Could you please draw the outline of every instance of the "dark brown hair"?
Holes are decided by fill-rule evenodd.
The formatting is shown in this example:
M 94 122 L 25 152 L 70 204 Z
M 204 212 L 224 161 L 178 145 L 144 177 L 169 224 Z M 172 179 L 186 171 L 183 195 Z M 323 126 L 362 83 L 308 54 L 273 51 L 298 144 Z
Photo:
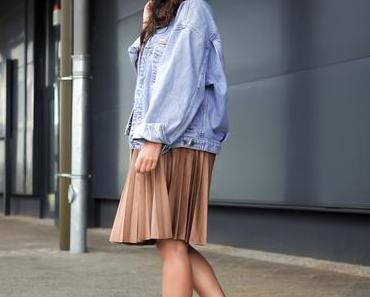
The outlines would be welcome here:
M 169 24 L 173 17 L 175 17 L 178 8 L 180 3 L 187 0 L 151 0 L 152 5 L 150 7 L 151 11 L 150 16 L 146 25 L 144 28 L 140 27 L 140 47 L 138 53 L 140 52 L 145 44 L 151 36 L 153 36 L 157 29 L 165 27 Z M 138 59 L 136 59 L 135 63 L 137 66 Z

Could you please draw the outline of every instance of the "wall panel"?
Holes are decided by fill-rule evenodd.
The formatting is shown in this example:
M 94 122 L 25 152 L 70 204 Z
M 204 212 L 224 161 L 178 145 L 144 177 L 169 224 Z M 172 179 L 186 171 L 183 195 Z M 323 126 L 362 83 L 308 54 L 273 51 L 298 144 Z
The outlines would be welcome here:
M 216 162 L 211 189 L 211 203 L 224 203 L 311 207 L 334 207 L 370 209 L 370 187 L 367 181 L 370 176 L 370 158 L 366 153 L 370 148 L 370 140 L 367 134 L 369 123 L 370 104 L 368 99 L 370 94 L 370 38 L 367 31 L 370 24 L 367 14 L 370 8 L 370 2 L 365 0 L 354 1 L 338 0 L 246 0 L 210 0 L 224 44 L 226 72 L 229 84 L 230 136 Z M 117 0 L 111 2 L 95 1 L 94 14 L 93 72 L 94 80 L 92 89 L 94 142 L 93 147 L 93 196 L 119 198 L 129 161 L 127 139 L 122 133 L 132 105 L 135 77 L 126 49 L 137 36 L 145 1 L 129 1 Z

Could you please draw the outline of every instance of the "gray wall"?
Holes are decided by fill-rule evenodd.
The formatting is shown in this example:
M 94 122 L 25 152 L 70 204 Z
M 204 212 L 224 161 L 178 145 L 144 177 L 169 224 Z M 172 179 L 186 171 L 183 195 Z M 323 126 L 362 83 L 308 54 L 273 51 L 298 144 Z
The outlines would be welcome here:
M 229 1 L 211 1 L 217 14 L 225 44 L 225 55 L 229 86 L 232 136 L 217 167 L 218 173 L 214 180 L 212 196 L 213 200 L 307 206 L 322 206 L 370 208 L 370 182 L 370 156 L 365 152 L 370 151 L 370 139 L 368 135 L 370 104 L 370 38 L 368 33 L 370 1 L 322 0 L 293 1 L 281 0 L 247 1 L 233 0 Z
M 43 96 L 44 86 L 44 33 L 46 21 L 45 14 L 45 1 L 37 0 L 5 0 L 0 2 L 0 63 L 10 58 L 12 62 L 12 86 L 11 97 L 12 105 L 11 114 L 8 115 L 11 120 L 10 159 L 11 166 L 10 191 L 12 198 L 11 213 L 38 213 L 42 216 L 46 187 L 47 174 L 46 169 L 47 158 L 45 158 L 46 152 L 46 141 L 48 137 L 45 132 L 48 126 L 44 122 L 46 115 L 45 105 L 47 102 Z M 0 159 L 3 155 L 0 151 Z M 1 208 L 2 204 L 0 199 Z
M 33 127 L 34 118 L 33 109 L 33 86 L 33 36 L 32 15 L 26 18 L 27 13 L 32 11 L 28 6 L 28 1 L 0 1 L 0 62 L 9 59 L 15 60 L 13 72 L 13 112 L 12 116 L 13 130 L 12 146 L 13 150 L 12 166 L 13 170 L 12 187 L 11 192 L 15 194 L 33 194 L 33 188 Z
M 92 71 L 94 79 L 92 85 L 91 95 L 92 105 L 92 113 L 93 145 L 92 149 L 93 175 L 92 184 L 94 197 L 118 198 L 126 170 L 128 165 L 129 155 L 127 140 L 123 133 L 123 128 L 131 110 L 133 100 L 135 81 L 135 76 L 127 54 L 127 47 L 135 39 L 138 32 L 140 17 L 140 8 L 144 6 L 146 1 L 108 1 L 96 0 L 93 13 L 93 27 L 92 56 L 93 62 Z
M 370 38 L 368 33 L 370 2 L 365 0 L 352 1 L 344 0 L 233 0 L 227 1 L 211 0 L 212 5 L 224 43 L 226 68 L 229 86 L 229 102 L 231 126 L 231 134 L 216 162 L 212 183 L 210 203 L 221 204 L 305 207 L 339 207 L 345 209 L 370 209 L 370 157 L 367 153 L 370 149 L 370 140 L 367 132 L 370 122 L 370 102 L 368 98 L 370 91 Z M 93 196 L 103 198 L 119 198 L 128 163 L 128 153 L 127 140 L 122 131 L 132 105 L 135 82 L 134 72 L 128 60 L 127 47 L 137 36 L 142 14 L 142 8 L 146 1 L 108 1 L 96 0 L 94 9 L 93 68 L 94 80 L 92 92 L 94 141 L 93 146 Z

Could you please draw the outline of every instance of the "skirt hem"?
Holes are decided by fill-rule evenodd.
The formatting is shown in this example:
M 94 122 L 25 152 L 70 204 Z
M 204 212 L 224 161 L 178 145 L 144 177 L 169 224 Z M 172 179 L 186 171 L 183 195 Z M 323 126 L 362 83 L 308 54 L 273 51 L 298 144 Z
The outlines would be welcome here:
M 180 240 L 193 245 L 203 246 L 207 245 L 207 242 L 196 241 L 192 240 L 186 240 L 181 238 L 165 237 L 161 237 L 159 238 L 146 238 L 142 240 L 134 241 L 120 241 L 108 240 L 109 242 L 113 244 L 124 245 L 124 244 L 131 245 L 155 245 L 157 240 L 160 239 L 169 239 Z

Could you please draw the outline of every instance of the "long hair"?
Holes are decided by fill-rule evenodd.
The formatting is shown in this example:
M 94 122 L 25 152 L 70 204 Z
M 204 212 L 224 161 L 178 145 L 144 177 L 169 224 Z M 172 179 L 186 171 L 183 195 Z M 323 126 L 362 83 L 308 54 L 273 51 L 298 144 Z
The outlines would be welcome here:
M 169 24 L 173 17 L 175 17 L 178 8 L 180 3 L 187 0 L 151 0 L 152 4 L 150 7 L 150 16 L 148 20 L 147 24 L 144 28 L 140 27 L 140 46 L 138 50 L 138 54 L 140 52 L 150 37 L 154 35 L 157 29 L 165 27 Z M 137 67 L 138 57 L 135 62 Z

